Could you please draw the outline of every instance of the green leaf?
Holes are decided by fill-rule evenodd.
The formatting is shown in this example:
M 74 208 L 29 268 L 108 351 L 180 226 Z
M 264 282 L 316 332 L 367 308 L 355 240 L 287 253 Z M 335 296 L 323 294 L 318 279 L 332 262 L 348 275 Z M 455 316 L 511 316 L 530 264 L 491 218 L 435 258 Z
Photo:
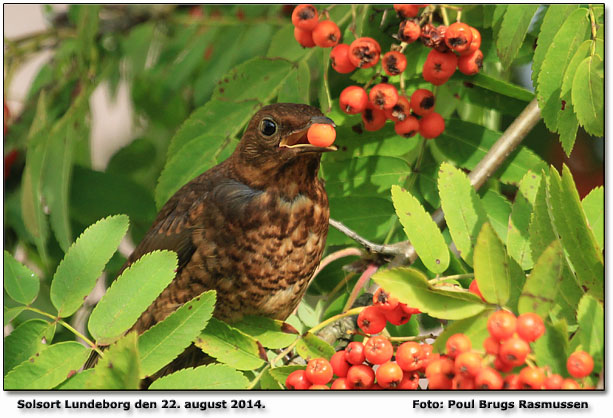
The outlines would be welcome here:
M 79 343 L 72 341 L 68 341 L 52 345 L 41 351 L 39 355 L 34 355 L 30 357 L 28 361 L 23 362 L 10 371 L 4 378 L 4 390 L 46 390 L 54 388 L 65 380 L 83 365 L 91 351 Z
M 467 336 L 471 341 L 472 349 L 478 351 L 482 349 L 483 343 L 489 335 L 487 328 L 487 320 L 494 310 L 490 309 L 487 309 L 477 315 L 454 322 L 445 327 L 443 332 L 438 335 L 433 345 L 433 351 L 440 353 L 444 353 L 446 349 L 446 342 L 449 337 L 457 333 L 461 333 Z
M 549 367 L 552 373 L 559 374 L 563 376 L 568 376 L 566 368 L 566 360 L 568 357 L 568 336 L 567 325 L 565 321 L 558 321 L 552 325 L 549 321 L 545 321 L 545 334 L 533 343 L 533 351 L 536 357 L 536 362 L 539 367 Z
M 25 227 L 34 239 L 36 246 L 44 264 L 47 264 L 47 254 L 46 243 L 48 236 L 48 226 L 46 217 L 43 210 L 42 179 L 46 148 L 45 138 L 46 140 L 48 118 L 46 94 L 42 92 L 39 97 L 33 122 L 28 135 L 25 166 L 22 179 L 22 188 L 21 200 L 22 214 Z
M 518 313 L 518 304 L 520 296 L 525 284 L 526 278 L 524 271 L 514 259 L 509 257 L 508 260 L 509 264 L 510 286 L 510 294 L 506 306 L 516 314 Z
M 464 168 L 471 170 L 479 163 L 502 134 L 476 124 L 455 119 L 446 121 L 445 132 L 430 143 L 447 159 Z M 528 170 L 538 173 L 547 166 L 545 162 L 537 155 L 526 147 L 518 147 L 518 149 L 509 155 L 506 160 L 494 174 L 501 182 L 514 184 L 519 183 Z
M 350 161 L 346 160 L 335 162 L 327 162 L 324 169 L 326 190 L 329 196 L 338 197 L 344 196 L 362 197 L 379 196 L 388 191 L 393 184 L 403 184 L 411 173 L 410 165 L 404 159 L 386 156 L 353 157 Z
M 298 65 L 297 71 L 293 71 L 281 88 L 277 100 L 281 103 L 299 103 L 310 104 L 310 88 L 311 76 L 309 67 L 305 61 L 301 61 Z
M 97 279 L 103 271 L 105 265 L 115 252 L 128 227 L 129 219 L 124 215 L 118 215 L 103 219 L 87 228 L 68 250 L 64 258 L 60 263 L 54 275 L 50 291 L 51 301 L 58 311 L 59 317 L 67 317 L 73 314 L 82 304 L 84 300 L 93 288 Z
M 460 170 L 445 162 L 441 166 L 438 179 L 438 185 L 442 208 L 445 214 L 447 224 L 455 245 L 461 256 L 469 265 L 473 265 L 473 248 L 483 224 L 488 219 L 477 195 L 467 176 Z
M 136 332 L 131 332 L 113 344 L 105 353 L 95 366 L 94 372 L 89 375 L 84 387 L 85 389 L 94 390 L 116 390 L 120 389 L 124 390 L 129 389 L 136 390 L 140 388 L 140 364 L 138 354 L 137 336 Z
M 574 270 L 581 285 L 591 294 L 600 299 L 604 296 L 604 269 L 602 252 L 598 250 L 598 245 L 594 236 L 588 226 L 570 170 L 564 164 L 561 178 L 556 169 L 551 166 L 547 190 L 547 199 L 550 216 L 560 237 L 568 259 Z
M 4 305 L 4 323 L 5 327 L 7 325 L 13 320 L 17 317 L 25 310 L 25 306 L 19 306 L 12 308 L 8 308 Z
M 40 285 L 39 278 L 27 267 L 16 260 L 10 253 L 4 250 L 4 288 L 10 297 L 17 302 L 28 305 L 34 301 L 38 295 Z
M 265 390 L 281 390 L 285 387 L 275 379 L 271 374 L 270 369 L 266 369 L 263 373 L 260 379 L 259 386 L 260 384 L 260 389 Z
M 604 249 L 604 190 L 602 186 L 595 188 L 586 196 L 582 199 L 582 207 L 587 219 L 588 225 L 592 232 L 598 244 L 600 249 Z
M 564 263 L 563 268 L 561 281 L 558 282 L 559 286 L 552 309 L 549 314 L 553 321 L 562 319 L 566 321 L 567 324 L 574 325 L 576 324 L 576 317 L 575 312 L 581 298 L 585 293 L 578 284 L 576 278 L 569 268 L 568 263 Z
M 253 370 L 259 368 L 265 361 L 262 357 L 263 350 L 256 340 L 221 321 L 211 317 L 206 328 L 197 338 L 195 344 L 206 353 L 215 358 L 220 362 L 240 370 Z
M 30 358 L 48 347 L 53 335 L 54 326 L 46 321 L 39 319 L 32 319 L 22 323 L 7 336 L 4 338 L 4 373 L 5 375 L 16 366 Z
M 577 310 L 577 319 L 579 326 L 578 333 L 580 338 L 582 349 L 590 354 L 594 360 L 594 371 L 599 373 L 603 364 L 605 331 L 604 324 L 604 313 L 603 306 L 594 298 L 590 295 L 585 294 L 580 301 Z
M 506 242 L 508 228 L 509 218 L 511 211 L 511 205 L 508 200 L 499 193 L 489 188 L 481 198 L 482 205 L 488 217 L 488 219 L 492 227 L 503 242 Z
M 298 332 L 290 325 L 282 321 L 264 317 L 248 315 L 243 317 L 238 323 L 233 323 L 233 327 L 254 338 L 258 341 L 265 347 L 273 349 L 277 349 L 286 347 L 296 340 Z
M 545 250 L 554 240 L 558 239 L 556 234 L 553 229 L 547 205 L 546 196 L 546 181 L 541 181 L 535 196 L 529 229 L 530 241 L 530 246 L 533 259 L 538 259 Z
M 355 231 L 361 236 L 374 242 L 383 240 L 393 225 L 395 220 L 394 210 L 392 202 L 386 199 L 375 197 L 335 197 L 329 196 L 330 216 Z M 333 228 L 329 228 L 327 243 L 328 246 L 349 244 L 353 242 L 350 238 Z
M 297 61 L 304 57 L 308 53 L 312 53 L 311 50 L 301 47 L 299 43 L 296 42 L 293 34 L 294 30 L 294 24 L 287 24 L 278 30 L 273 36 L 268 50 L 265 56 L 272 58 L 284 58 L 293 61 Z
M 308 332 L 300 338 L 296 345 L 296 352 L 307 361 L 314 358 L 320 358 L 322 357 L 329 360 L 330 358 L 335 352 L 334 348 L 329 344 L 315 335 L 309 332 Z
M 563 79 L 568 63 L 580 45 L 589 35 L 589 31 L 587 15 L 587 9 L 581 8 L 572 12 L 561 26 L 548 48 L 538 77 L 537 94 L 538 103 L 546 126 L 551 131 L 556 133 L 558 126 L 558 113 L 562 106 L 560 96 Z
M 539 185 L 542 177 L 528 170 L 520 183 L 519 190 L 514 201 L 508 227 L 507 242 L 508 251 L 509 255 L 515 259 L 525 271 L 533 267 L 533 260 L 530 248 L 529 231 L 530 221 L 533 209 L 533 205 Z
M 560 141 L 567 156 L 570 156 L 577 136 L 578 122 L 572 99 L 572 83 L 578 67 L 581 62 L 589 55 L 592 43 L 588 39 L 581 44 L 570 61 L 564 76 L 563 82 L 560 93 L 560 97 L 562 101 L 562 106 L 558 113 L 558 131 L 560 134 Z
M 468 83 L 472 85 L 488 91 L 487 94 L 495 93 L 502 96 L 523 102 L 524 106 L 534 98 L 534 94 L 529 90 L 499 78 L 483 73 L 479 73 L 473 76 L 460 75 L 459 73 L 453 77 Z M 466 91 L 471 90 L 468 87 Z M 500 111 L 504 111 L 501 108 Z M 474 91 L 479 91 L 478 89 Z
M 293 372 L 297 370 L 304 370 L 306 366 L 293 365 L 289 366 L 283 366 L 269 369 L 270 375 L 281 385 L 285 388 L 285 382 L 288 376 Z
M 376 283 L 399 299 L 399 301 L 417 309 L 435 318 L 457 320 L 473 316 L 483 311 L 485 306 L 479 297 L 471 293 L 465 291 L 443 290 L 430 286 L 425 275 L 416 269 L 410 268 L 397 268 L 388 270 L 378 271 L 372 278 Z
M 115 341 L 137 321 L 140 316 L 151 304 L 175 277 L 177 266 L 177 254 L 171 251 L 155 251 L 144 255 L 122 273 L 112 284 L 92 312 L 87 325 L 90 333 L 100 345 L 106 345 Z
M 218 364 L 211 364 L 211 365 L 185 369 L 180 370 L 174 373 L 156 380 L 151 384 L 150 389 L 157 390 L 226 390 L 237 390 L 246 389 L 249 383 L 246 377 L 238 371 L 226 365 Z
M 508 4 L 500 29 L 496 37 L 498 55 L 504 68 L 508 68 L 513 61 L 523 42 L 526 35 L 532 19 L 539 6 L 538 4 Z
M 445 271 L 449 265 L 449 252 L 447 245 L 439 228 L 417 199 L 408 192 L 402 189 L 398 186 L 394 185 L 391 189 L 392 198 L 397 215 L 402 225 L 407 236 L 411 242 L 421 260 L 428 269 L 435 273 L 441 273 Z
M 597 55 L 594 55 L 583 60 L 579 65 L 573 79 L 572 96 L 572 100 L 577 116 L 579 122 L 589 134 L 596 136 L 600 136 L 604 135 L 604 64 L 602 58 Z
M 140 376 L 142 378 L 152 375 L 173 360 L 187 348 L 206 326 L 213 313 L 216 297 L 215 291 L 208 291 L 187 302 L 163 320 L 146 331 L 139 337 L 138 344 L 141 365 Z
M 542 64 L 556 34 L 564 22 L 571 13 L 579 7 L 577 4 L 550 4 L 545 14 L 543 20 L 537 40 L 537 45 L 534 54 L 532 68 L 532 80 L 535 87 L 537 86 L 538 78 Z
M 94 368 L 89 368 L 91 369 L 86 369 L 76 374 L 71 377 L 57 388 L 57 390 L 83 390 L 91 376 L 94 372 Z
M 549 246 L 540 256 L 535 264 L 533 269 L 527 279 L 518 302 L 518 309 L 519 313 L 534 312 L 540 315 L 541 317 L 546 318 L 554 302 L 562 278 L 564 263 L 562 249 L 559 241 L 555 240 Z
M 474 254 L 474 273 L 480 290 L 485 300 L 489 302 L 503 306 L 508 302 L 510 291 L 510 277 L 508 257 L 503 244 L 498 237 L 490 224 L 485 222 L 478 236 L 475 247 Z

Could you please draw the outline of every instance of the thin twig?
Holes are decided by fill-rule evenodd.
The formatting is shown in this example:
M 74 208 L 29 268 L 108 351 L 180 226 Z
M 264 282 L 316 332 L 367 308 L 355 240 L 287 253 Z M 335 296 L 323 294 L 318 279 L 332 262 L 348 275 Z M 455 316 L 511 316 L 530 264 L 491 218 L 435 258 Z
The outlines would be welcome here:
M 353 306 L 354 303 L 357 298 L 359 291 L 363 288 L 365 284 L 372 275 L 378 270 L 378 266 L 374 264 L 370 264 L 362 274 L 356 283 L 342 311 L 346 311 Z

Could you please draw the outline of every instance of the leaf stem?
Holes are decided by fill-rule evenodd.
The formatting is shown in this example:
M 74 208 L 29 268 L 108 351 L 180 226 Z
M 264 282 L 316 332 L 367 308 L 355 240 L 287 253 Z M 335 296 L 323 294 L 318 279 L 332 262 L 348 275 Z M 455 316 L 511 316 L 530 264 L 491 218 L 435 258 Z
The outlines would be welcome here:
M 250 390 L 254 388 L 255 386 L 259 381 L 264 373 L 271 367 L 270 364 L 267 364 L 254 379 L 246 389 L 246 390 Z
M 29 310 L 51 319 L 55 322 L 58 323 L 67 329 L 80 338 L 89 346 L 101 356 L 103 356 L 103 352 L 96 345 L 96 344 L 89 339 L 70 325 L 58 317 L 38 309 L 30 306 L 26 306 L 25 309 Z
M 415 341 L 424 341 L 428 339 L 436 339 L 437 335 L 430 333 L 430 334 L 414 336 L 392 337 L 388 337 L 389 340 L 393 342 Z
M 370 264 L 362 274 L 356 283 L 342 311 L 347 311 L 353 304 L 357 298 L 359 291 L 363 288 L 370 277 L 378 270 L 378 266 L 374 264 Z
M 314 334 L 324 328 L 328 325 L 338 320 L 348 316 L 357 315 L 367 307 L 365 305 L 360 307 L 353 308 L 341 313 L 333 316 L 320 323 L 309 330 L 310 333 Z

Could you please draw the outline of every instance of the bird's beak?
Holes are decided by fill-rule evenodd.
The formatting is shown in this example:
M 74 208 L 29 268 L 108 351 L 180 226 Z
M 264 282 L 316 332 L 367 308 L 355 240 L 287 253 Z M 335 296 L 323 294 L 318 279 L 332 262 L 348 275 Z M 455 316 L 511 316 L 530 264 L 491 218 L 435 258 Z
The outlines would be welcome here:
M 329 124 L 336 128 L 336 126 L 333 120 L 327 117 L 321 116 L 313 116 L 305 126 L 298 130 L 294 131 L 282 139 L 279 145 L 280 148 L 286 148 L 295 149 L 301 152 L 323 152 L 336 151 L 337 147 L 333 145 L 326 147 L 319 147 L 311 145 L 308 141 L 307 136 L 308 129 L 314 124 Z

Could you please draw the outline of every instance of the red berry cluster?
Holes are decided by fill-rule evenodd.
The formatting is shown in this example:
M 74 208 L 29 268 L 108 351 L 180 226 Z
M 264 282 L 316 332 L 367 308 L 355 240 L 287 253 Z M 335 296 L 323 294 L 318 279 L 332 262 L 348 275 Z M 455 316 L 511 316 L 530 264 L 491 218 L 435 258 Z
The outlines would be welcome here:
M 332 47 L 338 44 L 341 36 L 339 27 L 332 20 L 319 20 L 317 9 L 313 5 L 307 4 L 303 4 L 296 6 L 292 13 L 292 22 L 294 25 L 294 37 L 304 48 L 311 48 L 315 46 L 325 48 Z
M 307 365 L 306 370 L 298 370 L 291 373 L 286 380 L 286 388 L 293 389 L 395 389 L 414 390 L 419 387 L 419 380 L 430 363 L 438 355 L 432 354 L 432 345 L 414 342 L 404 342 L 397 347 L 394 358 L 394 347 L 391 341 L 383 336 L 374 336 L 367 339 L 364 343 L 355 341 L 350 343 L 345 350 L 338 351 L 331 358 L 329 362 L 325 359 L 321 358 L 310 360 Z M 326 385 L 332 380 L 330 388 Z M 334 374 L 337 378 L 332 381 Z
M 376 334 L 380 332 L 384 329 L 388 322 L 394 325 L 402 325 L 408 322 L 413 314 L 417 314 L 421 313 L 418 309 L 410 307 L 403 303 L 400 303 L 397 299 L 381 288 L 380 288 L 373 294 L 373 304 L 360 312 L 357 319 L 357 324 L 364 333 L 369 334 Z
M 402 20 L 397 37 L 403 43 L 394 46 L 381 57 L 382 52 L 379 43 L 371 37 L 359 37 L 350 44 L 338 43 L 341 34 L 338 26 L 329 20 L 319 21 L 317 11 L 312 5 L 302 4 L 294 9 L 292 16 L 295 38 L 304 47 L 320 46 L 325 47 L 334 46 L 330 55 L 331 67 L 340 74 L 347 74 L 358 68 L 367 69 L 381 63 L 382 72 L 389 76 L 397 76 L 404 72 L 407 66 L 407 58 L 402 52 L 407 45 L 420 39 L 424 45 L 432 48 L 423 67 L 423 76 L 425 80 L 437 86 L 446 82 L 458 68 L 463 74 L 475 75 L 481 67 L 483 55 L 479 49 L 481 42 L 480 32 L 460 21 L 451 25 L 435 27 L 429 23 L 421 24 L 417 16 L 426 5 L 396 4 L 394 8 Z M 441 115 L 434 111 L 435 101 L 433 93 L 426 89 L 418 89 L 409 96 L 403 91 L 399 92 L 396 86 L 388 82 L 387 77 L 381 76 L 382 80 L 367 92 L 365 88 L 354 85 L 347 87 L 341 92 L 339 104 L 342 111 L 349 114 L 361 114 L 365 130 L 376 131 L 382 128 L 388 120 L 394 122 L 396 134 L 409 138 L 419 132 L 422 137 L 430 139 L 438 137 L 445 130 L 445 122 Z

